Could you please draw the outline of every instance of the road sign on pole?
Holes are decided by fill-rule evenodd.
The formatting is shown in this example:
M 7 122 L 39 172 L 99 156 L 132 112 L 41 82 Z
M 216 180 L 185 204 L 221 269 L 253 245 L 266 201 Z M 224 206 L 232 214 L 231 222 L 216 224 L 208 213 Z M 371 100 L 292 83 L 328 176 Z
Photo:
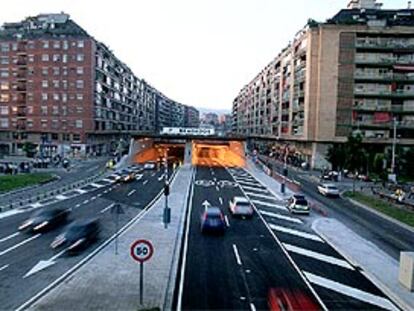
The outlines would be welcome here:
M 125 213 L 120 204 L 115 204 L 111 206 L 110 212 L 111 214 L 115 214 L 116 229 L 115 234 L 115 253 L 117 256 L 118 252 L 118 239 L 119 221 L 119 215 L 121 214 L 125 214 Z
M 144 278 L 144 262 L 149 260 L 152 256 L 154 251 L 154 249 L 150 241 L 142 239 L 138 240 L 137 240 L 131 245 L 130 249 L 130 253 L 132 258 L 140 263 L 140 303 L 142 306 L 143 302 L 143 296 L 144 288 L 143 290 Z

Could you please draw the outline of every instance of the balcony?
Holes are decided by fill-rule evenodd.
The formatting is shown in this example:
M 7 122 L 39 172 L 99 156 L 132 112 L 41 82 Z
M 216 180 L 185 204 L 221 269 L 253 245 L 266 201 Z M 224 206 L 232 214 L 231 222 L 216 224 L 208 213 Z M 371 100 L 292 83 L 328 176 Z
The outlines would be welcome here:
M 406 74 L 392 73 L 376 74 L 359 72 L 355 72 L 354 75 L 354 79 L 356 80 L 377 81 L 414 81 L 414 74 Z
M 395 91 L 393 92 L 389 90 L 354 90 L 354 92 L 355 96 L 374 97 L 380 97 L 401 98 L 414 98 L 414 92 L 413 90 Z
M 385 66 L 400 64 L 405 65 L 414 63 L 414 60 L 412 56 L 411 57 L 401 58 L 397 58 L 390 56 L 382 56 L 379 54 L 374 57 L 373 56 L 367 57 L 360 55 L 357 54 L 355 58 L 355 63 L 358 64 L 366 64 L 383 65 L 387 65 Z
M 387 39 L 383 40 L 371 41 L 358 40 L 358 38 L 355 45 L 357 49 L 358 48 L 368 49 L 375 50 L 414 50 L 414 42 L 409 42 L 406 40 L 398 40 L 400 41 Z

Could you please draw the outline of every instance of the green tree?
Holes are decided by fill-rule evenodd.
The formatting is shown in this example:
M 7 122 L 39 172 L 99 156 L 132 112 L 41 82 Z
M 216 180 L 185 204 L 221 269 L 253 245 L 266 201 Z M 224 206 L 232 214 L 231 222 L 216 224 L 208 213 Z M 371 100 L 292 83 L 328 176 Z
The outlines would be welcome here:
M 367 159 L 368 154 L 363 146 L 362 139 L 362 135 L 358 133 L 353 135 L 354 134 L 349 135 L 346 144 L 346 149 L 347 155 L 346 162 L 346 166 L 349 170 L 354 171 L 359 171 L 357 172 L 365 171 Z
M 333 144 L 331 145 L 330 145 L 327 151 L 326 158 L 331 164 L 333 169 L 336 170 L 340 170 L 344 168 L 345 168 L 347 154 L 346 147 L 344 144 Z
M 22 148 L 22 149 L 26 154 L 27 157 L 33 157 L 35 155 L 36 151 L 36 145 L 31 142 L 25 142 Z

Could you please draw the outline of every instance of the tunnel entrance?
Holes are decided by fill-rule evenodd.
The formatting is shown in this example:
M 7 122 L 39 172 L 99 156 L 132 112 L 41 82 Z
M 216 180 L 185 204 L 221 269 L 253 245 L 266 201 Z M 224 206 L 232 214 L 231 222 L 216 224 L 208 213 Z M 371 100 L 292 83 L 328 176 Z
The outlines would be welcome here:
M 136 154 L 134 158 L 133 162 L 141 164 L 147 162 L 153 161 L 154 162 L 159 162 L 163 160 L 166 155 L 169 163 L 183 163 L 184 159 L 185 144 L 161 143 L 155 143 L 150 147 Z
M 192 141 L 192 164 L 195 166 L 208 166 L 241 167 L 245 166 L 245 157 L 244 146 L 242 142 L 238 141 L 219 141 L 197 140 Z

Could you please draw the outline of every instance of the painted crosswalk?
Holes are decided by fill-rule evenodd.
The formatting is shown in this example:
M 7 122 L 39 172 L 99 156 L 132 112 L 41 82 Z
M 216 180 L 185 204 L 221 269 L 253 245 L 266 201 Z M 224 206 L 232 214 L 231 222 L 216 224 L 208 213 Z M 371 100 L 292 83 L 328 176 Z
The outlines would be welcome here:
M 273 218 L 299 224 L 300 224 L 304 223 L 298 218 L 294 218 L 292 217 L 279 214 L 266 211 L 260 210 L 259 209 L 260 214 Z
M 314 234 L 309 233 L 302 231 L 297 230 L 281 226 L 272 224 L 269 224 L 269 227 L 273 230 L 284 233 L 288 234 L 307 239 L 324 243 L 324 241 L 318 236 Z
M 266 202 L 259 200 L 254 199 L 250 201 L 255 205 L 259 205 L 274 208 L 286 211 L 286 207 L 283 206 L 275 202 L 274 203 L 268 202 Z

